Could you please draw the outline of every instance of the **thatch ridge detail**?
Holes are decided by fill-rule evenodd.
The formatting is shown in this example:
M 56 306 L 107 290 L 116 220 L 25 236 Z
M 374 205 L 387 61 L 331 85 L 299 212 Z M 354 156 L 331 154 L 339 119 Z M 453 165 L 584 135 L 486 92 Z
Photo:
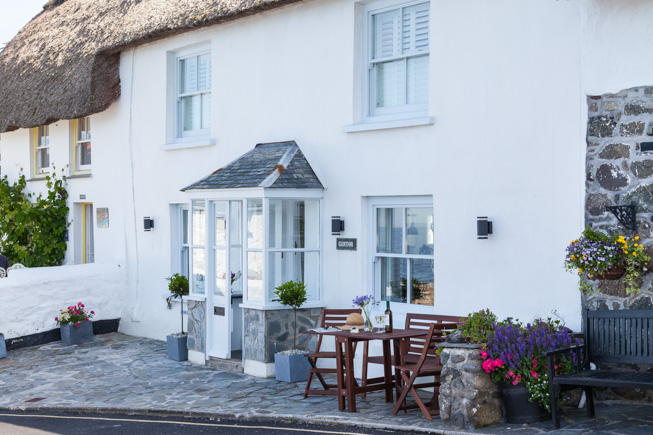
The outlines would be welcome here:
M 58 120 L 79 118 L 106 110 L 120 95 L 119 58 L 121 51 L 177 34 L 241 18 L 302 0 L 66 0 L 62 2 L 55 2 L 36 16 L 11 40 L 0 54 L 0 133 L 52 123 Z

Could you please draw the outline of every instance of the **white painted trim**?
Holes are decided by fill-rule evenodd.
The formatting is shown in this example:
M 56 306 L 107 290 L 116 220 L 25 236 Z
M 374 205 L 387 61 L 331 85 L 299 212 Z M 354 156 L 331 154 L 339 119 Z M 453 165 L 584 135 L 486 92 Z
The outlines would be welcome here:
M 186 296 L 185 295 L 185 300 L 190 300 L 194 301 L 203 302 L 206 300 L 206 296 L 205 295 L 197 294 L 190 294 Z
M 204 366 L 206 361 L 205 354 L 202 352 L 195 351 L 189 349 L 188 352 L 188 361 L 192 364 L 194 364 Z
M 269 302 L 268 305 L 257 304 L 250 302 L 239 304 L 240 309 L 241 308 L 253 309 L 262 311 L 275 310 L 291 310 L 292 308 L 284 306 L 277 302 Z M 322 308 L 326 307 L 326 302 L 317 300 L 308 302 L 302 305 L 300 309 L 317 308 Z
M 275 363 L 266 363 L 258 361 L 245 359 L 243 362 L 244 373 L 248 375 L 257 377 L 262 378 L 270 378 L 275 377 Z
M 434 125 L 434 117 L 428 116 L 430 117 L 424 117 L 405 119 L 400 119 L 382 122 L 374 122 L 353 124 L 342 126 L 341 129 L 343 133 L 353 133 L 365 131 L 369 131 L 417 126 Z
M 216 144 L 216 140 L 211 138 L 201 139 L 198 140 L 194 138 L 196 140 L 188 141 L 181 141 L 181 140 L 171 143 L 161 145 L 160 148 L 162 150 L 173 150 L 193 148 L 212 146 Z

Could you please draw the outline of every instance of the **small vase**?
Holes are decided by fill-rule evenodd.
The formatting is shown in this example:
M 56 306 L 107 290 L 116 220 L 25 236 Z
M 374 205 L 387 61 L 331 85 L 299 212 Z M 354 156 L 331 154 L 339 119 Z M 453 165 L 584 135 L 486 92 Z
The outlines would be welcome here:
M 368 309 L 364 308 L 362 309 L 365 318 L 364 327 L 364 331 L 369 332 L 373 331 L 373 326 L 369 316 Z

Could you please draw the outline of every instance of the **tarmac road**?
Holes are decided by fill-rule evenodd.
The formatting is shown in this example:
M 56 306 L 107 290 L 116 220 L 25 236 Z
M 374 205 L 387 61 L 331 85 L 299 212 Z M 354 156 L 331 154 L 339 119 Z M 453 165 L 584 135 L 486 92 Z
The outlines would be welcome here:
M 140 435 L 194 435 L 198 434 L 243 435 L 279 435 L 283 434 L 302 435 L 328 434 L 341 435 L 381 435 L 407 433 L 403 432 L 334 426 L 315 425 L 287 422 L 263 421 L 248 422 L 218 419 L 202 419 L 177 416 L 168 416 L 99 414 L 62 413 L 42 412 L 0 411 L 0 435 L 52 435 L 56 434 L 77 435 L 101 434 Z

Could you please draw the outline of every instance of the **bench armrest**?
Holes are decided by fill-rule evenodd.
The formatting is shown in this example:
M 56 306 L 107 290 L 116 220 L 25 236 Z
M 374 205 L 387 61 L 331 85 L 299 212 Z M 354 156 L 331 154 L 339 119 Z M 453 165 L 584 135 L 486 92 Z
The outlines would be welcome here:
M 545 352 L 543 354 L 547 359 L 549 381 L 555 376 L 555 363 L 554 359 L 555 355 L 566 354 L 572 352 L 576 354 L 576 370 L 579 371 L 586 365 L 587 359 L 587 350 L 586 352 L 587 345 L 583 344 L 584 345 L 577 345 L 565 348 L 561 348 Z M 583 352 L 583 356 L 581 358 L 581 352 Z

